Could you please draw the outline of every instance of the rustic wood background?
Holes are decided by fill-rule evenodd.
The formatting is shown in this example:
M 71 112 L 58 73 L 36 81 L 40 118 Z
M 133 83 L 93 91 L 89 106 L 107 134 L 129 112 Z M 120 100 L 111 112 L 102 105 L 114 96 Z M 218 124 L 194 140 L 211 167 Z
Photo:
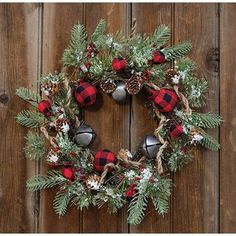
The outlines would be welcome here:
M 236 11 L 236 4 L 203 3 L 199 4 L 175 3 L 162 4 L 114 3 L 42 4 L 0 4 L 0 155 L 0 232 L 144 232 L 236 232 L 236 206 L 235 202 L 236 186 L 235 182 L 236 174 L 236 117 L 236 94 L 234 90 L 236 85 L 236 29 L 235 25 Z M 225 121 L 220 128 L 210 132 L 219 140 L 222 146 L 220 153 L 200 150 L 196 151 L 195 160 L 180 172 L 172 175 L 175 185 L 171 199 L 169 212 L 164 218 L 159 216 L 150 208 L 144 221 L 138 226 L 129 226 L 126 222 L 126 211 L 122 210 L 116 215 L 110 215 L 104 210 L 91 209 L 81 212 L 72 208 L 65 217 L 59 219 L 54 213 L 52 207 L 53 191 L 46 191 L 39 195 L 27 192 L 25 188 L 25 182 L 28 177 L 45 171 L 45 166 L 41 163 L 36 163 L 26 160 L 23 153 L 24 139 L 27 130 L 16 124 L 15 117 L 18 112 L 27 107 L 26 103 L 17 98 L 15 94 L 16 87 L 25 86 L 38 91 L 37 78 L 43 73 L 52 72 L 61 68 L 60 60 L 64 49 L 68 43 L 71 27 L 78 22 L 85 24 L 90 34 L 100 18 L 105 18 L 108 23 L 108 30 L 113 32 L 121 28 L 125 34 L 129 34 L 132 18 L 137 18 L 137 32 L 151 32 L 160 24 L 165 24 L 171 26 L 173 34 L 171 44 L 186 39 L 192 39 L 194 49 L 191 56 L 199 65 L 210 84 L 210 88 L 206 110 L 210 110 L 220 114 Z M 147 116 L 142 104 L 142 98 L 138 96 L 133 98 L 124 105 L 119 106 L 106 96 L 106 100 L 101 98 L 102 109 L 89 109 L 84 112 L 85 120 L 92 125 L 99 135 L 95 143 L 95 148 L 106 147 L 116 151 L 122 146 L 134 149 L 145 134 L 151 132 L 154 126 Z

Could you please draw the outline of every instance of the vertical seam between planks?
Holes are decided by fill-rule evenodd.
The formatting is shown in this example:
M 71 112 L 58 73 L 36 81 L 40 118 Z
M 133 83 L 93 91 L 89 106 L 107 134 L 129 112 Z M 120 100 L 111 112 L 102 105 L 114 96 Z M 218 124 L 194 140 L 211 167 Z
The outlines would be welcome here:
M 219 100 L 218 105 L 219 108 L 218 109 L 219 115 L 221 115 L 221 93 L 221 85 L 220 81 L 221 73 L 221 3 L 219 3 L 217 4 L 218 8 L 218 41 L 219 53 L 218 78 L 218 84 L 219 82 L 218 89 L 219 89 L 218 94 L 219 98 L 217 99 Z M 218 163 L 219 167 L 218 172 L 219 173 L 218 176 L 218 211 L 217 216 L 218 214 L 218 233 L 222 232 L 221 231 L 221 207 L 220 203 L 221 199 L 221 150 L 219 150 Z M 221 129 L 219 126 L 218 136 L 219 144 L 221 140 Z
M 170 202 L 170 207 L 169 212 L 170 210 L 170 230 L 173 234 L 174 225 L 173 223 L 174 221 L 174 213 L 173 215 L 174 207 L 174 203 L 175 191 L 174 186 L 175 178 L 175 174 L 173 173 L 170 174 L 173 184 L 172 189 L 173 187 Z M 171 44 L 172 46 L 175 42 L 175 3 L 172 3 L 171 6 L 171 33 L 172 31 L 171 38 Z
M 40 92 L 40 86 L 39 79 L 41 75 L 42 71 L 43 55 L 43 16 L 44 10 L 43 12 L 44 3 L 39 3 L 38 22 L 38 54 L 37 77 L 37 92 L 41 93 Z M 41 195 L 40 191 L 37 191 L 35 194 L 35 206 L 37 210 L 37 214 L 36 216 L 34 212 L 35 220 L 35 227 L 34 232 L 38 233 L 39 232 L 40 218 L 40 200 Z M 39 174 L 40 174 L 41 168 L 41 164 L 40 160 L 35 163 L 36 173 Z

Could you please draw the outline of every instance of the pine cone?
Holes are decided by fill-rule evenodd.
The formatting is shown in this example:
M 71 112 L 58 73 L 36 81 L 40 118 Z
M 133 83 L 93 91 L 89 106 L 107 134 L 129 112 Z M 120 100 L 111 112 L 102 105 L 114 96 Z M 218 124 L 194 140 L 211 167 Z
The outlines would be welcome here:
M 42 91 L 45 95 L 50 97 L 54 95 L 59 91 L 60 85 L 58 83 L 54 83 L 50 81 L 49 81 L 45 83 L 44 82 L 41 86 L 41 89 Z
M 189 135 L 191 142 L 192 143 L 201 141 L 203 138 L 202 134 L 195 128 L 194 128 L 190 131 Z
M 116 85 L 114 81 L 110 79 L 108 80 L 104 80 L 100 82 L 100 86 L 102 90 L 106 93 L 111 93 L 116 89 Z
M 93 174 L 95 175 L 90 175 L 86 181 L 86 186 L 91 189 L 96 190 L 98 190 L 100 186 L 100 176 Z
M 61 155 L 61 150 L 58 148 L 52 148 L 48 153 L 46 158 L 49 163 L 54 163 L 55 165 L 58 161 Z
M 60 132 L 67 133 L 68 132 L 70 128 L 70 124 L 68 120 L 61 118 L 60 118 L 55 121 L 56 129 L 59 133 Z
M 178 71 L 174 69 L 168 69 L 166 73 L 165 77 L 168 83 L 171 83 L 178 84 L 180 79 L 180 75 Z
M 127 90 L 129 94 L 134 95 L 138 93 L 139 93 L 139 92 L 142 88 L 143 84 L 143 80 L 141 76 L 132 76 L 126 83 L 126 90 Z

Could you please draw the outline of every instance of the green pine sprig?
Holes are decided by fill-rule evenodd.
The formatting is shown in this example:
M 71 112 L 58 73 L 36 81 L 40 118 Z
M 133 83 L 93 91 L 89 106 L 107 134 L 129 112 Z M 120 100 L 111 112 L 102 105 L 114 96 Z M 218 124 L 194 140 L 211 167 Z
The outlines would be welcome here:
M 204 113 L 193 112 L 190 118 L 190 123 L 199 127 L 206 128 L 214 128 L 218 126 L 219 126 L 222 121 L 221 117 L 218 115 L 210 112 Z
M 188 100 L 191 107 L 200 107 L 204 105 L 205 103 L 206 98 L 205 94 L 208 89 L 208 82 L 203 78 L 199 79 L 194 77 L 189 76 L 191 77 L 186 77 L 183 82 L 185 86 L 185 92 Z
M 47 121 L 43 115 L 41 113 L 33 111 L 25 110 L 23 110 L 18 114 L 16 118 L 18 123 L 29 128 L 36 128 L 41 126 L 47 122 Z
M 40 95 L 39 95 L 31 90 L 27 88 L 21 87 L 16 90 L 16 95 L 17 95 L 24 100 L 29 102 L 30 103 L 34 106 L 37 107 L 37 106 L 41 99 Z
M 31 178 L 27 181 L 26 186 L 29 191 L 35 191 L 53 187 L 57 185 L 61 185 L 67 182 L 67 179 L 62 176 L 60 172 L 55 170 L 52 170 L 48 172 L 48 175 L 41 175 L 35 176 Z
M 197 67 L 196 63 L 189 58 L 187 57 L 183 57 L 179 59 L 178 58 L 176 65 L 176 66 L 178 70 L 179 71 L 180 71 L 186 74 L 192 72 L 197 69 Z
M 181 43 L 180 43 L 173 46 L 169 48 L 166 48 L 163 52 L 165 55 L 167 61 L 173 60 L 177 58 L 183 57 L 186 54 L 191 51 L 192 47 L 192 46 L 191 42 L 187 42 L 189 41 Z
M 98 44 L 99 40 L 101 40 L 101 37 L 104 37 L 104 34 L 106 26 L 106 21 L 103 19 L 101 19 L 98 24 L 93 33 L 91 37 L 92 42 L 96 45 Z
M 74 195 L 70 193 L 71 192 L 66 189 L 58 192 L 57 193 L 55 196 L 53 203 L 53 207 L 57 215 L 58 214 L 60 216 L 65 215 L 65 214 L 67 211 L 67 209 L 71 200 L 74 196 Z
M 26 143 L 25 151 L 26 157 L 27 157 L 32 160 L 38 160 L 45 156 L 46 150 L 44 140 L 44 138 L 40 135 L 36 133 L 30 131 L 26 134 L 28 135 L 25 137 L 27 142 Z
M 161 216 L 162 215 L 168 212 L 169 198 L 171 194 L 171 191 L 172 183 L 171 179 L 166 178 L 162 178 L 159 176 L 157 176 L 158 181 L 156 183 L 152 184 L 150 184 L 147 193 L 147 195 L 151 198 L 155 208 L 158 212 Z
M 83 25 L 79 24 L 80 25 L 76 25 L 72 28 L 71 39 L 69 46 L 64 52 L 63 55 L 63 61 L 65 66 L 75 66 L 77 65 L 83 60 L 84 56 L 84 52 L 86 48 L 87 42 L 87 35 L 85 27 Z
M 127 219 L 128 223 L 135 225 L 139 224 L 142 220 L 144 218 L 145 212 L 147 205 L 148 200 L 146 195 L 144 194 L 146 193 L 141 194 L 137 193 L 133 198 L 130 203 L 128 208 L 128 212 L 129 214 Z
M 193 156 L 189 153 L 183 154 L 180 152 L 176 150 L 177 151 L 173 151 L 168 158 L 168 165 L 171 171 L 176 172 L 176 171 L 181 169 L 183 166 L 187 164 L 192 160 Z
M 164 25 L 160 25 L 154 32 L 152 37 L 153 43 L 156 43 L 157 47 L 160 47 L 167 43 L 167 42 L 170 38 L 171 34 L 171 31 L 169 27 Z
M 217 140 L 213 138 L 213 137 L 206 133 L 202 133 L 203 138 L 200 142 L 201 145 L 213 151 L 218 151 L 220 149 L 220 145 Z

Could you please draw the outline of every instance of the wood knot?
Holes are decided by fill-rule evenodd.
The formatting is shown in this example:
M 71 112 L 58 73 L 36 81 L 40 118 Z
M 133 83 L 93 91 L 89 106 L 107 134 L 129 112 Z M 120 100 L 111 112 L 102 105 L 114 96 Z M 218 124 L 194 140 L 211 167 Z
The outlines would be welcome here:
M 8 103 L 9 99 L 9 96 L 4 92 L 6 91 L 0 91 L 0 103 L 4 104 L 4 105 Z
M 220 59 L 219 54 L 219 49 L 217 48 L 211 48 L 208 52 L 206 56 L 206 61 L 207 69 L 214 72 L 218 72 L 219 70 L 219 63 Z

